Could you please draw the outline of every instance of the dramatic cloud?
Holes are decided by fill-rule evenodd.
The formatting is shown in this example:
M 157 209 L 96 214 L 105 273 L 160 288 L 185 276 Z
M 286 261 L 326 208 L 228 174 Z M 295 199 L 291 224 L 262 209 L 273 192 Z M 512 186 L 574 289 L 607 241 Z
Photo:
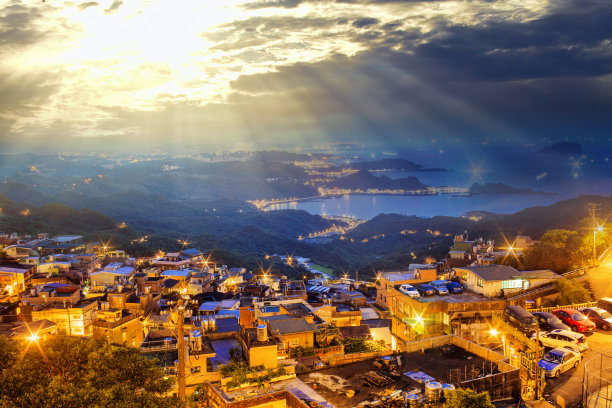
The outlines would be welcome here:
M 564 0 L 489 1 L 339 0 L 230 0 L 215 2 L 157 0 L 144 3 L 103 0 L 96 2 L 56 4 L 12 1 L 0 10 L 0 96 L 0 138 L 41 137 L 54 144 L 60 137 L 123 137 L 126 141 L 175 144 L 247 145 L 359 140 L 398 143 L 409 139 L 417 143 L 451 141 L 524 142 L 537 138 L 593 138 L 609 134 L 611 122 L 606 111 L 612 104 L 612 3 L 604 0 L 584 0 L 580 5 Z

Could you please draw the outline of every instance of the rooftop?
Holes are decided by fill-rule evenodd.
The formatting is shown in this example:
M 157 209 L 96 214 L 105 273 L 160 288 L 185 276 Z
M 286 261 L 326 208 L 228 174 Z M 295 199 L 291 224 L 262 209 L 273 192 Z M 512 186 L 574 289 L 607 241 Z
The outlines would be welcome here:
M 275 321 L 271 321 L 269 324 L 270 329 L 275 333 L 286 334 L 290 334 L 308 332 L 318 332 L 318 330 L 304 319 L 302 318 L 296 318 L 292 319 L 287 319 Z

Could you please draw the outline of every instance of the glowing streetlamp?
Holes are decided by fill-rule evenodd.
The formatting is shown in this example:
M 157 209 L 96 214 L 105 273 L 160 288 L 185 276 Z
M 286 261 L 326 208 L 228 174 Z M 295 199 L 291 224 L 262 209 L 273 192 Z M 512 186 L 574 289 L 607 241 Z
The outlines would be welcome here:
M 604 227 L 600 225 L 593 229 L 593 262 L 595 263 L 597 262 L 596 243 L 596 233 L 599 232 L 603 232 Z

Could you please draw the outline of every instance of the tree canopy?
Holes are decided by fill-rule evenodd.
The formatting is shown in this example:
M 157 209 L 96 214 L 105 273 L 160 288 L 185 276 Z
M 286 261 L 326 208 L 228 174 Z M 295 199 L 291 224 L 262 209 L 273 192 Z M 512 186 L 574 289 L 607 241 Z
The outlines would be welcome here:
M 137 349 L 112 346 L 100 340 L 70 337 L 63 335 L 58 335 L 39 342 L 24 341 L 20 342 L 5 340 L 0 335 L 0 408 L 48 406 L 79 408 L 92 407 L 140 407 L 161 408 L 182 406 L 176 397 L 164 396 L 171 390 L 173 381 L 167 378 L 154 362 L 142 356 Z

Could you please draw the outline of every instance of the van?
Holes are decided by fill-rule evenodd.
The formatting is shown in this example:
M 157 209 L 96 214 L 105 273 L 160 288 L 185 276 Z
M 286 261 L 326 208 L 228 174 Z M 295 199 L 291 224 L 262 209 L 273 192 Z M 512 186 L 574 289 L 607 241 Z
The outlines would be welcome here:
M 602 297 L 604 298 L 599 299 L 596 306 L 607 311 L 612 314 L 612 298 L 606 297 Z
M 513 305 L 506 307 L 503 313 L 503 320 L 510 324 L 529 336 L 537 331 L 538 327 L 538 323 L 535 317 L 520 306 Z

